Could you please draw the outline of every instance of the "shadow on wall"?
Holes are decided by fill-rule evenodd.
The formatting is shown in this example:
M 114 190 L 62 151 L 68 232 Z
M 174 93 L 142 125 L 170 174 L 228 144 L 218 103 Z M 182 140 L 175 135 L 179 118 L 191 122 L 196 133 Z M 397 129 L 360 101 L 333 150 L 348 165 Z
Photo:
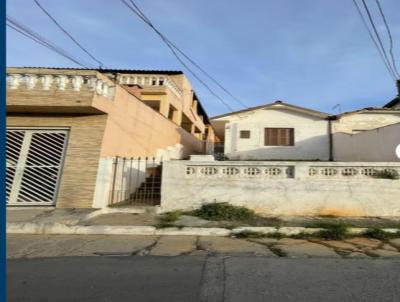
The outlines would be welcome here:
M 337 161 L 361 161 L 384 162 L 400 162 L 400 160 L 396 155 L 396 148 L 400 143 L 400 123 L 395 124 L 361 132 L 356 134 L 336 133 L 333 135 L 334 149 L 334 159 Z
M 231 160 L 318 160 L 325 161 L 329 160 L 329 135 L 320 135 L 308 139 L 297 141 L 295 142 L 295 146 L 266 146 L 238 151 L 235 151 L 225 154 Z

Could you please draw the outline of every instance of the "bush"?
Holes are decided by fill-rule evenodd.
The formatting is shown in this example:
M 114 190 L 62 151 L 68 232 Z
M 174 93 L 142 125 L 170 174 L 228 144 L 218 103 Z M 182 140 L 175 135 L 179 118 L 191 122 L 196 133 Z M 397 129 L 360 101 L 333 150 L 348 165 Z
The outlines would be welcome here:
M 376 239 L 384 241 L 386 241 L 390 239 L 399 237 L 400 233 L 400 232 L 394 233 L 387 232 L 381 229 L 377 228 L 371 228 L 369 229 L 368 229 L 362 234 L 364 237 Z
M 393 179 L 391 180 L 399 179 L 400 177 L 399 173 L 395 170 L 391 169 L 385 169 L 383 170 L 375 170 L 374 173 L 373 177 L 377 178 L 386 179 Z
M 326 240 L 340 240 L 344 239 L 349 236 L 348 235 L 348 229 L 347 225 L 337 222 L 339 223 L 320 223 L 316 225 L 320 228 L 323 228 L 324 230 L 319 231 L 312 235 L 314 237 L 322 238 Z
M 190 213 L 191 215 L 199 217 L 206 220 L 221 221 L 223 220 L 228 221 L 241 221 L 250 219 L 255 217 L 255 213 L 251 210 L 244 207 L 231 205 L 225 202 L 221 203 L 213 202 L 215 203 L 211 203 L 202 205 L 199 209 L 195 210 Z

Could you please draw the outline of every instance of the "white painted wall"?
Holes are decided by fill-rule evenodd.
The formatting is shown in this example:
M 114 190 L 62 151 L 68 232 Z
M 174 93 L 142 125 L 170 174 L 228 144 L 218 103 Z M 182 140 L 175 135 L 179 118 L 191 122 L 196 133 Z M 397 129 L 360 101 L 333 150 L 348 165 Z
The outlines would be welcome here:
M 230 120 L 225 126 L 225 154 L 229 159 L 238 160 L 246 160 L 250 159 L 261 160 L 329 160 L 329 146 L 328 121 L 321 118 L 310 115 L 282 109 L 270 109 L 260 109 L 255 111 L 233 115 L 215 120 L 217 121 Z M 295 136 L 295 146 L 264 146 L 264 129 L 269 127 L 274 128 L 294 128 Z M 251 130 L 251 135 L 250 139 L 240 139 L 240 130 Z
M 318 162 L 283 162 L 235 161 L 219 162 L 170 161 L 164 163 L 163 168 L 161 200 L 161 211 L 186 210 L 197 208 L 203 204 L 215 201 L 229 203 L 250 208 L 261 214 L 274 215 L 327 215 L 350 216 L 400 216 L 400 180 L 377 179 L 363 174 L 365 170 L 388 168 L 400 170 L 400 163 Z M 294 174 L 287 174 L 283 172 L 274 176 L 264 172 L 270 168 L 277 168 L 283 171 L 288 168 L 293 169 Z M 249 168 L 256 168 L 261 170 L 260 174 L 249 175 L 244 172 Z M 232 175 L 226 175 L 227 168 L 239 169 L 240 173 Z M 353 176 L 346 176 L 342 175 L 352 171 L 348 169 L 353 169 L 358 172 Z M 216 174 L 210 174 L 211 169 L 216 169 Z
M 353 134 L 343 133 L 335 133 L 333 136 L 334 147 L 333 152 L 335 161 L 373 161 L 377 162 L 381 161 L 400 162 L 400 158 L 398 158 L 395 151 L 397 146 L 400 145 L 400 123 L 395 124 Z
M 337 120 L 333 121 L 332 128 L 334 133 L 357 133 L 361 130 L 370 130 L 389 125 L 399 123 L 400 121 L 400 111 L 397 113 L 386 113 L 382 111 L 378 113 L 373 113 L 365 112 L 343 115 Z

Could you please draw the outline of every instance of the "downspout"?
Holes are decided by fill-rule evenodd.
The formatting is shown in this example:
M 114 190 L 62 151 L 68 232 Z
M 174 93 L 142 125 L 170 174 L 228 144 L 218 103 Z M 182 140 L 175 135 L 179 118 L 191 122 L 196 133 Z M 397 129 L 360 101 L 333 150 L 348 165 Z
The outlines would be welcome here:
M 332 119 L 333 121 L 334 117 L 328 117 L 328 126 L 329 144 L 329 161 L 333 161 L 334 160 L 333 153 L 333 140 L 332 123 Z

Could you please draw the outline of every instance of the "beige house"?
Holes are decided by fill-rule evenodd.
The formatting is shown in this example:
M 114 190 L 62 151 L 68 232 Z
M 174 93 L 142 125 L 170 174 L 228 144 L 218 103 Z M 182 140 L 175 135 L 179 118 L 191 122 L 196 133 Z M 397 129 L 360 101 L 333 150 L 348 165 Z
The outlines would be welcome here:
M 331 115 L 313 110 L 285 103 L 280 100 L 273 103 L 255 107 L 214 117 L 210 119 L 216 130 L 217 136 L 224 140 L 224 155 L 231 160 L 316 160 L 325 161 L 329 160 L 342 161 L 400 161 L 395 154 L 396 147 L 400 142 L 400 110 L 394 108 L 367 108 L 338 115 Z
M 204 154 L 213 152 L 214 132 L 206 113 L 184 74 L 178 71 L 106 70 L 101 70 L 50 68 L 7 68 L 7 180 L 6 185 L 8 205 L 55 205 L 59 207 L 93 207 L 95 192 L 102 184 L 99 169 L 103 159 L 111 157 L 154 157 L 168 159 L 179 159 L 191 154 Z

